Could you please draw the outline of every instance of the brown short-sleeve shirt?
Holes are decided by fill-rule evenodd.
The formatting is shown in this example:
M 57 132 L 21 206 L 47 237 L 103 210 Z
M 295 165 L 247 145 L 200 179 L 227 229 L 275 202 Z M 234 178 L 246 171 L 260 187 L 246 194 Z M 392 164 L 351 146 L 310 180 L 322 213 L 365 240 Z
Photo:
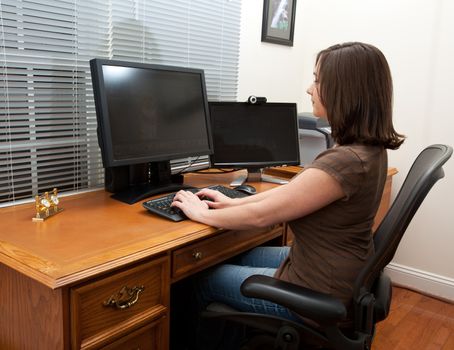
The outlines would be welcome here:
M 380 202 L 387 174 L 387 154 L 384 148 L 376 146 L 354 145 L 334 147 L 320 154 L 307 168 L 317 168 L 323 170 L 337 180 L 344 190 L 345 197 L 311 214 L 288 223 L 294 234 L 294 240 L 288 257 L 276 273 L 275 277 L 306 287 L 338 297 L 348 306 L 350 305 L 354 281 L 365 260 L 374 252 L 371 228 Z

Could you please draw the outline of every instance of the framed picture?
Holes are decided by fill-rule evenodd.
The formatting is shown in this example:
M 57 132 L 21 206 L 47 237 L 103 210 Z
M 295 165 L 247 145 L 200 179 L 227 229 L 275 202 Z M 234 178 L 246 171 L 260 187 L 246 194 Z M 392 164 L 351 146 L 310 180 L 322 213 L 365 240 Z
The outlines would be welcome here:
M 295 20 L 296 4 L 296 0 L 264 0 L 262 30 L 262 42 L 269 42 L 284 45 L 293 46 L 293 40 Z

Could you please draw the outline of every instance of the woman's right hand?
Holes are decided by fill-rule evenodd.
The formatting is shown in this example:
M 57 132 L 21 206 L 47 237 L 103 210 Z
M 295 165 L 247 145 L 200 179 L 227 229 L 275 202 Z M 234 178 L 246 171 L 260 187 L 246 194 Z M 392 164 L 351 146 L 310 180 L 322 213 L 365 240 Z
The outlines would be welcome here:
M 210 208 L 215 209 L 219 209 L 229 207 L 234 205 L 235 199 L 230 198 L 226 196 L 219 191 L 205 188 L 196 193 L 199 198 L 205 202 Z

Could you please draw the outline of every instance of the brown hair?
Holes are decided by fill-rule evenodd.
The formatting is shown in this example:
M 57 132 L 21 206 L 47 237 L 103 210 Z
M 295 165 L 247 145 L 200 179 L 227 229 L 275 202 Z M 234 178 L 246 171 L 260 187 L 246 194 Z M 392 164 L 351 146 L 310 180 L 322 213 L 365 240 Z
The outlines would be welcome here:
M 397 133 L 394 129 L 392 121 L 392 97 L 393 91 L 391 73 L 387 62 L 382 52 L 372 45 L 356 42 L 333 45 L 317 54 L 316 63 L 318 67 L 319 93 L 320 99 L 327 112 L 327 116 L 331 126 L 333 139 L 340 145 L 346 144 L 359 143 L 382 146 L 389 149 L 397 149 L 404 140 L 404 136 Z

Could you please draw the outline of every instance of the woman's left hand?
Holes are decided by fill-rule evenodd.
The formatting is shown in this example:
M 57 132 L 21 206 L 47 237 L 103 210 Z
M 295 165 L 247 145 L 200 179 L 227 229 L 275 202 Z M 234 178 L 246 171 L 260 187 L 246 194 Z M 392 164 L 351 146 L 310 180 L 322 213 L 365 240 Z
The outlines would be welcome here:
M 176 207 L 180 209 L 184 212 L 187 217 L 193 220 L 198 220 L 198 219 L 204 211 L 209 210 L 209 207 L 207 203 L 199 198 L 197 195 L 189 191 L 181 190 L 175 196 L 171 205 L 171 206 Z

